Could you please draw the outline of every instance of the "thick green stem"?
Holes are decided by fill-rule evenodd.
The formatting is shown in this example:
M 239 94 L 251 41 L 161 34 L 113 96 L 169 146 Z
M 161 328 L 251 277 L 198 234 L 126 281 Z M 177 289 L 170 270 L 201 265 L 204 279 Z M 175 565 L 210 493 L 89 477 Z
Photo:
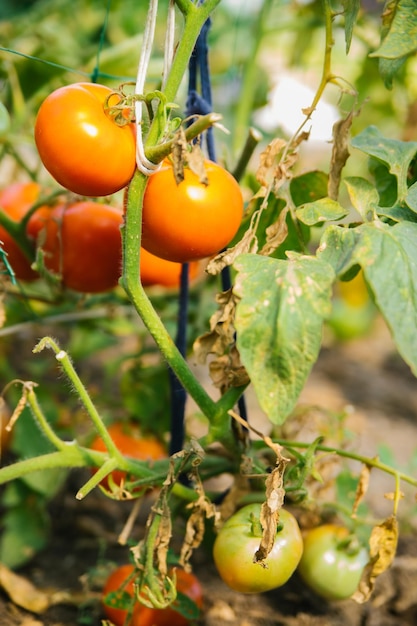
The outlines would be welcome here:
M 214 414 L 216 405 L 194 376 L 185 360 L 177 348 L 151 303 L 140 281 L 140 250 L 143 196 L 146 183 L 146 176 L 137 171 L 129 187 L 125 223 L 123 229 L 124 250 L 123 261 L 123 274 L 121 283 L 145 325 L 154 339 L 160 350 L 181 383 L 203 412 L 209 418 Z

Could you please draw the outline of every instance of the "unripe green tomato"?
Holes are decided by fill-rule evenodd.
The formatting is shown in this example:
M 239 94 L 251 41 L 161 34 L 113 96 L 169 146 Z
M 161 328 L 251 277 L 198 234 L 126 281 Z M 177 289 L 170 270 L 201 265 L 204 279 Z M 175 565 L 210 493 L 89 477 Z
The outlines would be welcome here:
M 300 576 L 313 591 L 322 597 L 329 600 L 340 600 L 350 598 L 357 588 L 364 568 L 368 560 L 368 551 L 359 545 L 354 548 L 349 540 L 349 531 L 344 527 L 332 524 L 325 524 L 311 530 L 304 536 L 304 551 L 298 569 Z
M 234 590 L 243 593 L 261 593 L 281 586 L 287 582 L 295 570 L 300 560 L 303 548 L 303 541 L 297 521 L 292 514 L 285 510 L 280 510 L 280 524 L 276 536 L 274 545 L 264 563 L 254 563 L 254 556 L 259 547 L 261 538 L 255 529 L 259 520 L 261 508 L 261 504 L 252 504 L 244 507 L 228 519 L 220 530 L 216 538 L 213 549 L 213 557 L 218 572 L 225 583 Z

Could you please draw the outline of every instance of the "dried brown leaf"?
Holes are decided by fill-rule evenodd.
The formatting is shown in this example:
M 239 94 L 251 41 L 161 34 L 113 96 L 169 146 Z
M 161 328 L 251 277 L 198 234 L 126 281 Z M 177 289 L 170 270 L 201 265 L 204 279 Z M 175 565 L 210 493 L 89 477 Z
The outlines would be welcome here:
M 333 145 L 329 171 L 328 186 L 328 197 L 334 200 L 338 199 L 342 171 L 350 154 L 348 144 L 349 146 L 350 131 L 355 113 L 352 111 L 343 119 L 334 123 L 332 132 L 333 138 Z
M 357 510 L 359 506 L 367 492 L 369 485 L 371 469 L 371 466 L 367 465 L 363 465 L 361 471 L 356 491 L 355 498 L 352 509 L 352 517 L 356 517 Z
M 17 606 L 37 614 L 42 613 L 48 609 L 50 605 L 50 599 L 48 594 L 38 589 L 27 579 L 22 576 L 17 574 L 9 569 L 4 564 L 0 564 L 0 586 Z
M 285 240 L 288 234 L 288 229 L 286 219 L 288 211 L 288 207 L 286 207 L 280 213 L 276 222 L 267 227 L 266 232 L 266 241 L 259 254 L 267 256 L 271 255 Z
M 370 597 L 375 586 L 376 579 L 391 566 L 396 552 L 398 540 L 398 525 L 396 516 L 392 515 L 381 523 L 373 528 L 369 541 L 370 553 L 369 561 L 364 570 L 357 590 L 352 597 L 355 601 L 361 604 L 366 602 Z
M 187 148 L 188 144 L 186 139 L 184 130 L 181 126 L 176 133 L 173 140 L 172 149 L 172 155 L 173 171 L 175 180 L 178 186 L 184 179 L 184 165 L 187 155 Z
M 214 313 L 210 319 L 210 332 L 206 333 L 197 339 L 194 343 L 194 353 L 199 363 L 205 363 L 209 354 L 222 355 L 230 346 L 234 344 L 235 336 L 235 331 L 234 322 L 237 298 L 231 289 L 217 295 L 216 300 L 219 305 L 218 310 Z
M 191 151 L 187 153 L 187 161 L 188 165 L 192 172 L 197 175 L 201 184 L 208 185 L 209 181 L 205 167 L 205 160 L 203 152 L 198 144 L 193 144 Z
M 277 168 L 278 166 L 276 157 L 277 157 L 286 145 L 286 141 L 280 138 L 274 138 L 260 155 L 260 164 L 256 174 L 257 181 L 263 186 L 267 188 L 270 186 L 271 179 L 275 179 L 278 175 Z
M 262 504 L 260 518 L 263 533 L 260 545 L 254 556 L 254 562 L 261 562 L 265 560 L 272 549 L 275 541 L 279 519 L 279 512 L 283 505 L 285 494 L 283 483 L 284 474 L 286 466 L 289 460 L 281 455 L 282 447 L 272 441 L 269 437 L 264 437 L 265 442 L 273 449 L 277 456 L 276 464 L 274 469 L 267 477 L 265 482 L 266 496 L 266 501 Z

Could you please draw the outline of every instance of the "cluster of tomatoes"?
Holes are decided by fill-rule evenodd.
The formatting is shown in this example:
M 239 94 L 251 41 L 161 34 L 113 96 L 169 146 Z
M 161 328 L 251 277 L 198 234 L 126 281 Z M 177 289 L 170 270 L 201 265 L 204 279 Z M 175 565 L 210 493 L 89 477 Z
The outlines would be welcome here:
M 243 507 L 223 525 L 214 542 L 213 555 L 216 567 L 223 581 L 232 589 L 241 593 L 260 593 L 278 588 L 285 584 L 296 570 L 307 585 L 320 596 L 328 600 L 341 600 L 349 598 L 357 588 L 368 557 L 366 549 L 357 545 L 356 541 L 345 527 L 334 524 L 324 524 L 309 531 L 303 535 L 294 516 L 286 510 L 280 511 L 280 523 L 272 550 L 263 565 L 254 562 L 254 556 L 259 546 L 260 540 L 258 533 L 254 531 L 254 522 L 259 522 L 260 504 L 251 504 Z M 134 565 L 126 564 L 115 569 L 108 578 L 103 590 L 103 608 L 106 615 L 116 626 L 125 626 L 129 609 L 119 603 L 122 595 L 133 603 L 133 614 L 128 626 L 187 626 L 190 622 L 173 606 L 166 609 L 149 609 L 135 599 L 134 574 Z M 203 599 L 201 585 L 194 574 L 177 570 L 177 590 L 186 595 L 201 609 Z
M 59 276 L 64 287 L 83 293 L 98 293 L 113 289 L 118 283 L 121 272 L 123 210 L 96 200 L 100 197 L 109 196 L 128 186 L 136 169 L 136 134 L 129 109 L 122 106 L 122 96 L 105 86 L 91 83 L 76 83 L 56 89 L 41 104 L 35 123 L 35 141 L 42 162 L 52 176 L 62 187 L 80 197 L 70 202 L 61 200 L 52 206 L 46 205 L 35 211 L 27 222 L 26 235 L 33 246 L 33 259 L 27 256 L 4 228 L 0 227 L 0 240 L 17 279 L 28 281 L 37 279 L 38 275 L 33 263 L 37 249 L 41 248 L 44 268 Z M 165 160 L 161 168 L 149 178 L 143 205 L 143 252 L 141 256 L 141 279 L 145 286 L 158 284 L 169 287 L 178 286 L 182 263 L 190 263 L 191 278 L 197 273 L 197 261 L 215 254 L 228 245 L 240 226 L 243 213 L 243 199 L 238 183 L 225 169 L 209 161 L 204 162 L 208 184 L 186 167 L 183 181 L 177 184 L 170 161 Z M 18 183 L 0 192 L 0 207 L 16 222 L 20 221 L 39 198 L 41 191 L 37 183 Z

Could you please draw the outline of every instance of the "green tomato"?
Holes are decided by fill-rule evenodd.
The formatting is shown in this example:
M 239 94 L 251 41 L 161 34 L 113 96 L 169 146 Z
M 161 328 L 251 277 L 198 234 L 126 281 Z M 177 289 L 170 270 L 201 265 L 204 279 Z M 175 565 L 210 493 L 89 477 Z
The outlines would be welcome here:
M 216 538 L 213 549 L 213 557 L 218 572 L 225 583 L 234 590 L 243 593 L 261 593 L 281 586 L 286 583 L 296 569 L 301 557 L 303 549 L 303 541 L 297 521 L 292 514 L 285 510 L 280 510 L 280 522 L 273 548 L 263 563 L 254 563 L 254 556 L 260 545 L 259 520 L 261 508 L 261 504 L 253 504 L 244 507 L 228 519 L 220 530 Z
M 332 524 L 326 524 L 315 528 L 309 531 L 304 538 L 304 550 L 298 569 L 300 576 L 313 591 L 328 600 L 340 600 L 349 598 L 357 589 L 364 567 L 368 560 L 368 551 L 363 547 L 354 545 L 355 539 L 351 540 L 349 531 L 344 527 Z

